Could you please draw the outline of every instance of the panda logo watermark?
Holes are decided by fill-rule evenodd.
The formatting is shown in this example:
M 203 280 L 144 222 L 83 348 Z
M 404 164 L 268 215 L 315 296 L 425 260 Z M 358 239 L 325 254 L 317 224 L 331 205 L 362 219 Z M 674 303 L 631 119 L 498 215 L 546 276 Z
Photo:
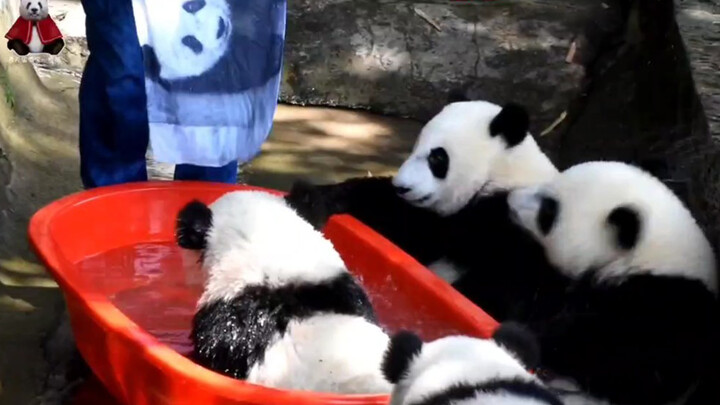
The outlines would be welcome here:
M 41 53 L 55 55 L 59 54 L 65 45 L 62 34 L 54 21 L 49 14 L 48 0 L 21 0 L 19 9 L 20 15 L 5 36 L 7 40 L 7 48 L 14 51 L 17 55 L 22 56 Z
M 36 55 L 30 54 L 26 56 L 12 56 L 8 58 L 9 64 L 33 64 L 48 65 L 55 66 L 63 63 L 62 59 L 59 56 L 43 54 L 38 54 Z

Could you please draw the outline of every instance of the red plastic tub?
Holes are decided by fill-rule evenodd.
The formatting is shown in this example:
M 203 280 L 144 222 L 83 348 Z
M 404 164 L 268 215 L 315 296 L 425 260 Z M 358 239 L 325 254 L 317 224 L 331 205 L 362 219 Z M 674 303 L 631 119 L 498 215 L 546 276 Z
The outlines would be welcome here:
M 131 405 L 347 404 L 387 404 L 387 396 L 357 396 L 278 390 L 249 384 L 220 375 L 195 364 L 186 357 L 192 308 L 201 292 L 196 281 L 193 288 L 184 283 L 195 276 L 183 260 L 181 250 L 173 246 L 176 213 L 194 197 L 209 204 L 227 191 L 259 188 L 190 182 L 151 182 L 108 187 L 82 192 L 56 201 L 35 214 L 30 223 L 30 239 L 34 247 L 64 292 L 79 350 L 98 378 L 120 402 Z M 353 273 L 360 277 L 370 294 L 382 323 L 392 332 L 404 327 L 415 330 L 428 339 L 459 333 L 482 337 L 488 337 L 497 326 L 495 321 L 410 257 L 380 236 L 349 216 L 339 216 L 330 221 L 325 231 Z M 162 312 L 161 306 L 168 304 L 173 311 Z M 135 307 L 128 303 L 137 299 Z

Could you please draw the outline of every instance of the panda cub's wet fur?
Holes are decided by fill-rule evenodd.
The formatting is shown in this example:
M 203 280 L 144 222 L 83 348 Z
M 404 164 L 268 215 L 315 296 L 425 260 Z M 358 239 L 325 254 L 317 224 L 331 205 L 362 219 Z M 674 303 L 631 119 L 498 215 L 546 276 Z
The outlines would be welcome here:
M 410 332 L 400 332 L 392 338 L 383 363 L 383 373 L 395 384 L 391 397 L 390 405 L 563 405 L 560 401 L 538 378 L 526 371 L 537 363 L 538 349 L 534 337 L 520 326 L 508 323 L 501 326 L 490 340 L 460 336 L 449 336 L 424 344 L 418 336 Z
M 177 240 L 180 247 L 201 251 L 201 262 L 207 278 L 193 323 L 191 336 L 194 347 L 194 358 L 199 364 L 225 375 L 276 388 L 345 393 L 388 393 L 391 387 L 380 371 L 379 366 L 389 338 L 376 323 L 373 308 L 363 288 L 347 270 L 343 261 L 330 242 L 299 216 L 280 197 L 257 191 L 238 191 L 225 194 L 210 206 L 198 201 L 191 202 L 180 211 L 177 221 Z
M 543 367 L 562 377 L 569 377 L 588 393 L 616 404 L 656 405 L 670 403 L 688 393 L 716 367 L 711 360 L 717 348 L 718 330 L 716 259 L 712 248 L 689 211 L 673 193 L 656 178 L 636 167 L 617 162 L 588 162 L 571 167 L 546 184 L 513 191 L 508 198 L 512 215 L 543 247 L 549 260 L 563 278 L 564 290 L 561 310 L 556 315 L 534 319 L 528 324 L 538 335 L 542 353 Z
M 450 283 L 458 290 L 496 318 L 502 320 L 510 317 L 523 319 L 534 311 L 534 302 L 545 281 L 553 277 L 541 247 L 519 226 L 510 220 L 506 197 L 509 190 L 547 181 L 557 174 L 557 170 L 540 149 L 529 132 L 529 115 L 523 106 L 511 103 L 502 106 L 484 101 L 457 101 L 449 104 L 423 127 L 411 154 L 401 166 L 394 178 L 355 178 L 333 185 L 312 186 L 303 182 L 297 182 L 286 199 L 306 218 L 318 227 L 322 227 L 330 216 L 339 213 L 350 214 L 381 234 Z

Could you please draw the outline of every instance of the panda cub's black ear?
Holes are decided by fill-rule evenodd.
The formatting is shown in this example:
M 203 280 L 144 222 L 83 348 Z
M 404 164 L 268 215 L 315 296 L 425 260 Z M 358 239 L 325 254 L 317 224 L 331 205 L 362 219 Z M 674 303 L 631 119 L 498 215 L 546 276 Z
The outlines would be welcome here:
M 490 132 L 491 136 L 501 135 L 509 147 L 513 147 L 522 142 L 528 134 L 530 121 L 528 112 L 523 106 L 513 103 L 508 103 L 502 109 L 493 119 L 490 124 Z
M 448 104 L 458 102 L 463 102 L 472 100 L 467 96 L 467 94 L 464 90 L 454 89 L 449 92 L 447 102 Z
M 518 323 L 508 321 L 500 325 L 493 335 L 492 339 L 507 350 L 511 352 L 523 363 L 526 368 L 533 369 L 539 365 L 540 361 L 540 346 L 534 334 L 526 327 Z
M 414 333 L 407 331 L 401 331 L 393 336 L 385 353 L 382 365 L 382 370 L 385 377 L 391 384 L 397 384 L 407 372 L 414 358 L 422 351 L 423 343 L 421 339 Z
M 212 212 L 208 206 L 201 202 L 196 200 L 189 203 L 178 213 L 176 224 L 176 240 L 179 246 L 186 249 L 201 250 L 206 247 L 207 234 L 212 224 Z

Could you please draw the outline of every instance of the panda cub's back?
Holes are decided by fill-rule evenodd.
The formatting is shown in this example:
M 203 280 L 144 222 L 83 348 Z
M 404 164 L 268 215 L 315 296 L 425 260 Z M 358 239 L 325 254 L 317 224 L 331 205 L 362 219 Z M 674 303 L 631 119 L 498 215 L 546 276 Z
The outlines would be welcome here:
M 381 374 L 379 367 L 388 338 L 377 324 L 370 300 L 360 284 L 348 271 L 339 255 L 328 240 L 289 208 L 281 197 L 261 192 L 240 191 L 226 194 L 209 207 L 197 201 L 187 205 L 179 214 L 177 235 L 180 246 L 201 251 L 202 265 L 208 276 L 193 322 L 192 334 L 195 360 L 204 366 L 232 377 L 277 388 L 346 393 L 387 393 L 391 387 Z
M 264 385 L 289 389 L 308 389 L 321 392 L 340 392 L 350 394 L 387 393 L 390 388 L 387 382 L 377 378 L 380 360 L 388 343 L 388 337 L 380 327 L 370 324 L 362 318 L 355 316 L 332 314 L 320 314 L 304 320 L 291 321 L 285 334 L 277 337 L 265 353 L 263 362 L 251 368 L 247 381 Z M 291 374 L 285 370 L 295 370 Z

